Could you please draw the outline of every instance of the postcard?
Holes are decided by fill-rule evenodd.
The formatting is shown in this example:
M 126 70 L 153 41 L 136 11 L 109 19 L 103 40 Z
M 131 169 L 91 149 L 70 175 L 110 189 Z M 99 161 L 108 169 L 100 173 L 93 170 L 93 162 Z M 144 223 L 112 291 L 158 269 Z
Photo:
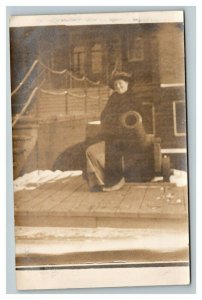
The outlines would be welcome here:
M 189 209 L 187 167 L 186 91 L 185 80 L 184 11 L 145 12 L 59 15 L 12 16 L 10 21 L 11 104 L 12 108 L 13 168 L 16 258 L 16 284 L 18 290 L 105 287 L 189 285 L 190 281 Z

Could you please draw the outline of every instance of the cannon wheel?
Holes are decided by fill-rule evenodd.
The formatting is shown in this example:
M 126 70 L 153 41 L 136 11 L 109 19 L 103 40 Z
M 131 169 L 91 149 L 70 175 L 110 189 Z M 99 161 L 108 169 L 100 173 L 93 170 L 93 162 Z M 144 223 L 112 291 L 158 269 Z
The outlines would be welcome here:
M 169 177 L 171 173 L 170 162 L 170 157 L 165 155 L 164 155 L 162 159 L 162 173 L 165 181 L 169 181 Z

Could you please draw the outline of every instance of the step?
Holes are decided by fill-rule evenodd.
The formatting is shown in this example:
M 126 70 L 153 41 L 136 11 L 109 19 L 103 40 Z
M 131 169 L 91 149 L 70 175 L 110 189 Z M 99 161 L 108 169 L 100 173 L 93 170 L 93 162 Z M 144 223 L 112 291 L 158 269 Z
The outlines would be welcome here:
M 28 124 L 23 123 L 25 124 L 19 123 L 18 124 L 14 126 L 14 130 L 18 130 L 29 129 L 38 129 L 39 127 L 39 125 L 27 123 Z
M 13 135 L 13 140 L 16 141 L 26 141 L 32 139 L 32 136 L 30 135 Z
M 28 122 L 26 121 L 32 122 L 36 122 L 37 120 L 36 116 L 32 114 L 28 114 L 30 115 L 22 115 L 20 118 L 19 122 L 21 121 L 25 121 Z
M 25 116 L 27 115 L 23 116 L 21 116 L 18 120 L 16 124 L 15 123 L 14 128 L 18 127 L 25 124 L 26 125 L 28 124 L 30 126 L 37 124 L 38 120 L 36 117 L 37 116 L 29 115 Z M 14 118 L 18 116 L 16 115 L 14 115 L 12 119 L 13 119 L 13 121 L 16 119 Z
M 13 150 L 13 154 L 21 154 L 25 152 L 25 149 L 19 147 L 15 147 Z

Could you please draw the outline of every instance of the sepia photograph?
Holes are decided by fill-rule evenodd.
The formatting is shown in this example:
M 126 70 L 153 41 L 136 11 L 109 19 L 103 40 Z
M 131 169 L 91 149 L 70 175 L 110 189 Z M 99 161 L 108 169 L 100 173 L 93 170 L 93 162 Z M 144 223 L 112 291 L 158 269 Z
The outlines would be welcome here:
M 61 15 L 14 16 L 10 17 L 10 56 L 14 202 L 15 234 L 16 282 L 18 290 L 70 288 L 175 285 L 188 285 L 190 281 L 189 216 L 186 107 L 187 105 L 185 72 L 184 15 L 183 11 L 141 12 Z

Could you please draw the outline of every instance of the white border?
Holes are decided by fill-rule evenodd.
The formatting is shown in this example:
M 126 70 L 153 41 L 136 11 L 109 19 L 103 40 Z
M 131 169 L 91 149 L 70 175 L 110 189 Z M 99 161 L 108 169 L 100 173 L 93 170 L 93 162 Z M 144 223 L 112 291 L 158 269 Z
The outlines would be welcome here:
M 56 6 L 56 11 L 58 5 L 67 5 L 69 1 L 63 0 L 31 0 L 27 1 L 15 0 L 1 0 L 0 7 L 0 62 L 1 66 L 0 79 L 1 94 L 0 105 L 0 136 L 1 140 L 0 163 L 0 180 L 1 184 L 0 193 L 0 209 L 1 213 L 0 222 L 1 228 L 0 243 L 1 247 L 0 266 L 1 264 L 0 273 L 0 290 L 1 299 L 7 298 L 12 299 L 19 295 L 6 295 L 5 288 L 6 267 L 5 263 L 6 259 L 5 254 L 5 233 L 6 195 L 5 191 L 6 181 L 6 166 L 5 161 L 6 149 L 6 120 L 5 105 L 6 107 L 5 82 L 6 75 L 5 66 L 5 45 L 6 35 L 5 31 L 6 23 L 6 5 L 11 6 L 18 6 L 20 12 L 21 9 L 19 5 L 30 6 L 40 5 L 38 6 L 49 5 Z M 202 160 L 201 156 L 202 150 L 201 138 L 202 118 L 202 109 L 201 105 L 202 93 L 201 85 L 202 71 L 201 41 L 202 15 L 202 1 L 190 0 L 155 0 L 140 0 L 142 1 L 134 0 L 129 1 L 125 0 L 122 6 L 126 9 L 125 6 L 133 5 L 160 6 L 169 6 L 173 5 L 184 6 L 196 6 L 197 10 L 197 63 L 198 67 L 197 74 L 197 110 L 196 114 L 197 118 L 197 166 L 197 195 L 198 199 L 197 204 L 197 226 L 198 230 L 197 255 L 197 265 L 202 266 L 202 258 L 201 254 L 202 250 L 200 228 L 202 228 L 201 217 L 202 206 L 201 201 L 201 178 Z M 136 290 L 132 289 L 127 290 L 117 289 L 113 289 L 105 290 L 97 289 L 90 291 L 75 290 L 77 291 L 68 290 L 61 292 L 64 293 L 77 294 L 72 296 L 77 299 L 81 296 L 83 299 L 83 294 L 88 293 L 97 294 L 96 298 L 103 298 L 103 296 L 98 294 L 99 293 L 110 294 L 110 300 L 115 294 L 116 300 L 126 296 L 120 293 L 133 293 L 144 293 L 139 289 Z M 197 270 L 197 295 L 193 295 L 193 290 L 187 295 L 177 293 L 177 299 L 193 298 L 201 299 L 202 290 L 201 280 L 202 276 L 202 268 L 198 267 Z M 140 299 L 144 299 L 148 296 L 149 299 L 156 299 L 162 297 L 162 295 L 156 295 L 155 289 L 145 289 L 144 294 L 150 294 L 148 295 L 135 295 Z M 75 0 L 69 4 L 85 6 L 95 5 L 95 1 L 79 1 Z M 108 6 L 113 5 L 121 5 L 116 1 L 103 0 L 101 1 L 96 1 L 96 5 L 104 5 Z M 55 299 L 54 293 L 59 294 L 59 292 L 52 290 L 53 295 L 49 295 L 50 291 L 41 296 L 49 299 Z M 169 293 L 174 293 L 166 288 L 163 297 L 167 299 L 171 299 Z M 25 295 L 26 299 L 36 297 L 39 295 Z M 16 293 L 15 289 L 12 285 L 10 292 Z M 59 297 L 66 299 L 68 295 L 59 295 Z M 95 298 L 95 295 L 87 295 L 88 298 Z M 10 268 L 12 269 L 12 265 L 8 265 L 8 273 Z M 113 11 L 113 8 L 109 6 L 109 11 Z M 130 298 L 134 297 L 134 295 L 126 295 Z M 190 121 L 194 122 L 193 115 Z M 195 154 L 192 150 L 192 155 L 196 155 Z M 19 298 L 23 297 L 20 293 Z M 39 291 L 34 294 L 40 293 Z M 25 293 L 29 294 L 30 292 Z
M 1 142 L 0 159 L 0 200 L 0 210 L 1 214 L 0 219 L 0 228 L 2 228 L 0 236 L 1 253 L 0 258 L 0 263 L 1 267 L 0 274 L 1 279 L 0 282 L 0 292 L 4 291 L 6 282 L 5 280 L 6 268 L 6 250 L 5 246 L 6 238 L 5 232 L 6 224 L 6 213 L 5 209 L 6 199 L 6 86 L 5 82 L 6 74 L 5 76 L 6 68 L 6 49 L 5 45 L 6 37 L 6 14 L 5 7 L 0 7 L 0 45 L 1 43 L 0 52 L 0 64 L 1 68 L 0 77 L 0 88 L 1 92 L 0 103 L 0 138 Z
M 107 13 L 85 14 L 80 14 L 58 15 L 46 15 L 24 16 L 14 16 L 10 18 L 10 27 L 39 26 L 44 26 L 63 25 L 70 26 L 85 25 L 114 24 L 112 25 L 118 24 L 155 23 L 164 23 L 183 22 L 183 11 L 155 11 L 151 12 L 145 12 L 113 13 Z
M 149 267 L 142 268 L 124 268 L 108 269 L 104 268 L 99 270 L 95 269 L 65 270 L 53 270 L 31 271 L 16 271 L 17 285 L 20 290 L 37 288 L 38 289 L 47 289 L 78 288 L 107 287 L 142 286 L 152 286 L 153 284 L 164 285 L 189 284 L 189 267 Z

